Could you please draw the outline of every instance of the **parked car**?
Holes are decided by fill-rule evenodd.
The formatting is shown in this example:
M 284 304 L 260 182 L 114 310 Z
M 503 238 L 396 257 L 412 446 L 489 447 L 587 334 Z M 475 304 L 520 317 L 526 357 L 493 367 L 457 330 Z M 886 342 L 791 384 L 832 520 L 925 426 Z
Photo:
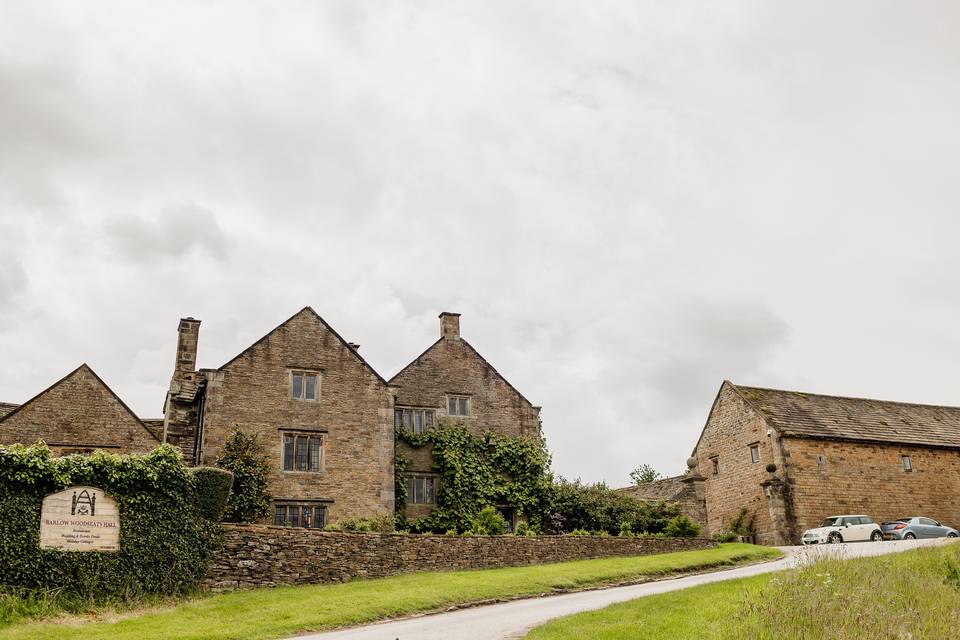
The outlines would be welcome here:
M 882 528 L 883 534 L 886 539 L 893 539 L 897 540 L 908 539 L 948 537 L 955 538 L 960 536 L 960 532 L 954 528 L 948 527 L 930 518 L 919 516 L 914 516 L 883 523 Z
M 840 515 L 826 518 L 819 526 L 805 531 L 802 537 L 803 544 L 817 544 L 862 541 L 882 541 L 883 533 L 880 526 L 875 523 L 870 517 L 863 515 Z

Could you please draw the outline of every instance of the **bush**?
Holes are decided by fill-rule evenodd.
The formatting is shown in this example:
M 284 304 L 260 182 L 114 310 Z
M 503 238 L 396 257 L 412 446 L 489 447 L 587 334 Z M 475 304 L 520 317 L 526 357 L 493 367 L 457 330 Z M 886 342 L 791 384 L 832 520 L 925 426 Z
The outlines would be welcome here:
M 572 531 L 567 535 L 574 536 L 590 536 L 591 532 L 587 530 L 583 529 L 576 529 Z
M 268 477 L 270 472 L 268 458 L 256 435 L 249 435 L 237 429 L 227 438 L 222 452 L 215 462 L 218 467 L 231 471 L 234 477 L 232 491 L 223 520 L 230 522 L 253 522 L 264 518 L 269 515 Z
M 698 537 L 700 534 L 700 526 L 683 513 L 671 519 L 663 532 L 666 537 Z
M 623 537 L 633 537 L 636 535 L 632 529 L 632 523 L 628 521 L 621 522 L 619 533 L 618 531 L 618 536 Z
M 712 537 L 712 539 L 717 542 L 722 543 L 736 542 L 738 540 L 738 536 L 735 532 L 727 530 L 722 530 L 715 533 Z
M 507 529 L 507 522 L 493 506 L 487 506 L 480 511 L 474 518 L 469 529 L 470 532 L 476 535 L 502 535 L 506 533 Z
M 561 478 L 552 485 L 549 510 L 542 521 L 542 528 L 549 533 L 559 534 L 578 529 L 605 531 L 610 534 L 621 534 L 628 530 L 634 533 L 662 533 L 672 518 L 682 513 L 678 504 L 661 501 L 641 502 L 622 492 L 613 490 L 601 483 L 589 485 L 582 484 L 579 480 L 571 482 Z
M 536 532 L 532 529 L 526 521 L 519 521 L 514 532 L 515 535 L 521 537 L 526 537 L 537 536 Z
M 54 458 L 46 446 L 42 445 L 0 447 L 0 583 L 35 590 L 59 589 L 66 594 L 97 601 L 119 597 L 136 597 L 147 594 L 178 594 L 192 589 L 205 576 L 211 553 L 219 544 L 219 527 L 199 514 L 195 477 L 189 473 L 178 450 L 166 444 L 145 455 L 119 455 L 97 452 L 89 456 L 76 455 Z M 120 550 L 116 552 L 72 552 L 39 548 L 39 523 L 43 497 L 73 485 L 88 485 L 100 488 L 115 500 L 120 514 Z
M 214 467 L 197 467 L 190 470 L 196 481 L 197 503 L 200 514 L 211 521 L 220 522 L 226 510 L 231 493 L 234 477 L 231 471 Z

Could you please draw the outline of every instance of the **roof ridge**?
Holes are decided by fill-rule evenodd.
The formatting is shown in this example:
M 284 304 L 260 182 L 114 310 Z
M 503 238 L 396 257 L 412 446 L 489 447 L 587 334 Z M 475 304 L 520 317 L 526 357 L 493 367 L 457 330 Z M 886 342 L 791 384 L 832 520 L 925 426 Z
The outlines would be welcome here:
M 738 389 L 752 389 L 760 391 L 807 396 L 811 396 L 844 400 L 850 400 L 866 402 L 876 402 L 886 404 L 893 404 L 907 406 L 960 410 L 960 406 L 899 401 L 893 400 L 884 400 L 876 398 L 837 395 L 782 389 L 777 389 L 766 387 L 760 387 L 749 385 L 740 385 L 727 380 L 734 387 Z

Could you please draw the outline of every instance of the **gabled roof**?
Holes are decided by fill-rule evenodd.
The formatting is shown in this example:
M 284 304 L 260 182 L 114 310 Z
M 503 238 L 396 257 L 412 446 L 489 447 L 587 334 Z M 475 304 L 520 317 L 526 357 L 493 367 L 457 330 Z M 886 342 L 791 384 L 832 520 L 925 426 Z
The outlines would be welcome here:
M 304 314 L 312 315 L 316 319 L 333 335 L 342 343 L 345 348 L 384 385 L 388 384 L 386 380 L 338 333 L 314 310 L 309 305 L 302 309 L 270 331 L 251 345 L 239 353 L 233 358 L 217 369 L 221 371 L 265 341 L 275 333 L 296 318 Z
M 824 395 L 735 385 L 730 383 L 732 388 L 773 427 L 786 436 L 852 440 L 940 447 L 960 448 L 960 407 L 951 407 Z
M 84 363 L 33 397 L 0 418 L 0 424 L 6 421 L 41 398 L 46 394 L 68 380 L 82 372 L 87 373 L 94 378 L 97 383 L 102 386 L 117 403 L 153 438 L 159 442 L 161 442 L 155 435 L 114 391 L 85 363 Z
M 649 501 L 659 500 L 670 501 L 674 499 L 687 488 L 686 484 L 682 481 L 685 476 L 681 475 L 672 477 L 663 478 L 654 482 L 641 485 L 633 485 L 616 490 L 625 493 L 638 500 Z
M 16 409 L 19 405 L 11 403 L 0 402 L 0 419 L 1 419 L 11 412 Z
M 532 406 L 535 406 L 515 387 L 466 340 L 461 337 L 457 340 L 465 345 L 470 352 L 477 358 L 511 390 L 523 401 Z M 425 358 L 429 353 L 446 339 L 441 337 L 404 367 L 387 382 L 392 386 L 402 374 Z

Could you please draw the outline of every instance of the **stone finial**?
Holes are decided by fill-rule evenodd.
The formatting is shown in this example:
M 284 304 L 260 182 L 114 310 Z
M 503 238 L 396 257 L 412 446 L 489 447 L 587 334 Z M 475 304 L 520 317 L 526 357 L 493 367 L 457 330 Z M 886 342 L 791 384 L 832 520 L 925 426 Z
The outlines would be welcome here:
M 693 470 L 697 468 L 698 464 L 698 459 L 694 457 L 690 457 L 686 461 L 688 472 Z

